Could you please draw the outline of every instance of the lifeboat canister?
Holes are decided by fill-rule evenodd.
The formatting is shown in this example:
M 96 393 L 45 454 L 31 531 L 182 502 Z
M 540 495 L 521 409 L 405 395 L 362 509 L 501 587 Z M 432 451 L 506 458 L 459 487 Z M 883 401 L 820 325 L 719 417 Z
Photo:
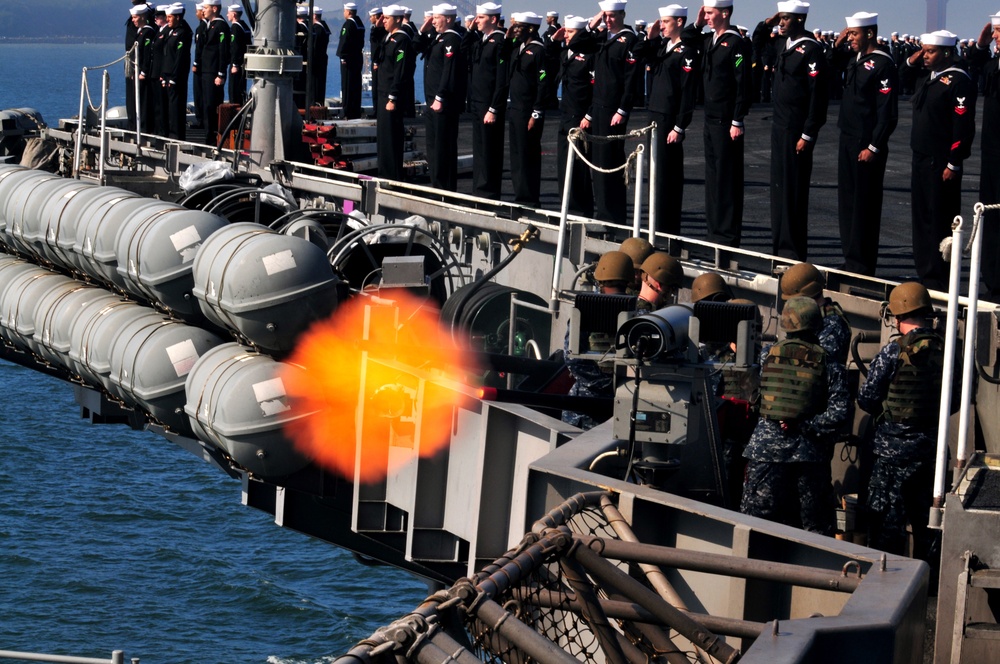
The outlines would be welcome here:
M 12 176 L 2 184 L 10 184 L 9 190 L 5 192 L 0 192 L 0 204 L 3 208 L 2 216 L 5 220 L 3 231 L 5 243 L 19 253 L 31 253 L 21 239 L 25 224 L 24 217 L 28 201 L 39 187 L 45 186 L 49 187 L 62 180 L 53 174 L 37 171 L 32 171 L 33 175 L 20 178 Z
M 44 234 L 44 238 L 35 238 L 33 242 L 41 256 L 56 265 L 62 266 L 68 269 L 72 269 L 73 263 L 67 256 L 65 251 L 59 244 L 59 239 L 64 236 L 68 228 L 72 225 L 72 234 L 75 239 L 75 224 L 70 219 L 66 212 L 74 198 L 84 192 L 94 192 L 100 188 L 96 185 L 87 181 L 65 180 L 65 184 L 46 202 L 41 210 L 38 227 L 38 231 Z
M 162 320 L 162 315 L 149 308 L 128 301 L 120 301 L 95 312 L 87 321 L 81 320 L 73 328 L 70 356 L 76 363 L 77 368 L 82 368 L 81 374 L 119 400 L 129 402 L 110 378 L 110 360 L 111 348 L 122 329 L 132 321 L 145 317 L 157 321 Z
M 215 445 L 226 452 L 237 464 L 262 477 L 277 477 L 287 475 L 306 466 L 309 460 L 298 452 L 283 431 L 287 425 L 309 415 L 292 413 L 280 372 L 290 369 L 290 365 L 277 362 L 270 357 L 235 343 L 227 343 L 216 347 L 201 356 L 189 374 L 185 388 L 187 399 L 185 409 L 195 433 L 201 440 Z
M 33 338 L 34 330 L 34 310 L 39 298 L 51 287 L 55 287 L 56 283 L 67 278 L 40 267 L 32 265 L 30 269 L 21 270 L 7 282 L 0 293 L 0 327 L 5 338 L 19 348 L 36 352 L 37 348 Z
M 110 358 L 110 379 L 127 398 L 148 412 L 153 418 L 173 431 L 185 435 L 192 435 L 189 419 L 184 411 L 186 377 L 199 357 L 210 349 L 223 343 L 222 339 L 205 330 L 173 320 L 162 318 L 155 322 L 149 316 L 131 321 L 122 330 L 112 347 Z
M 127 291 L 125 281 L 119 273 L 116 250 L 116 242 L 119 231 L 133 215 L 148 219 L 155 218 L 171 210 L 180 209 L 176 204 L 145 198 L 120 199 L 116 203 L 101 206 L 90 214 L 86 215 L 77 229 L 77 237 L 74 249 L 83 260 L 82 266 L 86 273 L 101 281 Z
M 138 306 L 100 288 L 104 295 L 84 305 L 69 322 L 69 340 L 68 361 L 69 369 L 79 376 L 85 382 L 96 389 L 101 389 L 102 383 L 98 376 L 91 371 L 87 364 L 90 352 L 89 340 L 92 328 L 100 315 L 107 315 L 116 308 Z
M 35 327 L 34 336 L 41 356 L 52 363 L 74 371 L 69 357 L 70 343 L 70 330 L 76 319 L 89 304 L 109 298 L 113 301 L 117 299 L 105 290 L 83 284 L 74 280 L 70 280 L 60 287 L 52 289 L 39 301 L 35 314 Z
M 94 215 L 100 213 L 104 208 L 115 205 L 125 200 L 141 198 L 137 194 L 113 187 L 97 187 L 80 192 L 70 200 L 62 214 L 59 232 L 55 242 L 69 263 L 63 266 L 81 274 L 90 275 L 91 270 L 87 269 L 84 257 L 78 250 L 78 236 L 81 231 L 81 226 Z
M 195 258 L 193 294 L 198 298 L 202 311 L 209 320 L 237 332 L 255 346 L 271 352 L 284 352 L 293 348 L 297 337 L 312 323 L 329 315 L 336 307 L 336 278 L 323 250 L 304 239 L 282 235 L 252 223 L 237 223 L 222 228 L 207 239 Z
M 136 296 L 158 302 L 172 313 L 188 320 L 199 320 L 202 316 L 198 301 L 191 293 L 194 284 L 193 267 L 196 254 L 205 239 L 229 223 L 223 218 L 206 212 L 178 208 L 159 214 L 148 215 L 136 213 L 121 227 L 116 243 L 117 270 L 128 291 Z

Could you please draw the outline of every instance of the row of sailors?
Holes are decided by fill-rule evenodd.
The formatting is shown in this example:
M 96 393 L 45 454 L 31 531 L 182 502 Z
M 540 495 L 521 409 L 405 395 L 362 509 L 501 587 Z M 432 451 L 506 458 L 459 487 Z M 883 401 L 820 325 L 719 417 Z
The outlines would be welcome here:
M 805 262 L 792 265 L 781 277 L 778 287 L 783 304 L 780 320 L 782 340 L 762 347 L 757 365 L 759 384 L 745 418 L 722 417 L 723 405 L 719 409 L 730 495 L 737 496 L 741 512 L 828 535 L 834 533 L 834 506 L 831 468 L 834 446 L 848 422 L 850 395 L 847 367 L 851 328 L 842 308 L 827 295 L 825 277 L 814 265 Z M 934 317 L 930 295 L 923 285 L 911 281 L 897 286 L 889 295 L 890 322 L 901 332 L 876 355 L 855 395 L 858 407 L 872 415 L 872 428 L 859 436 L 866 453 L 874 456 L 874 467 L 860 494 L 867 508 L 869 545 L 901 555 L 907 549 L 908 525 L 914 535 L 911 555 L 929 561 L 932 555 L 932 537 L 927 528 L 932 492 L 935 443 L 943 370 L 944 338 L 932 323 Z M 677 260 L 640 238 L 628 238 L 619 249 L 602 255 L 592 274 L 601 292 L 637 294 L 636 311 L 653 311 L 676 302 L 684 273 Z M 612 398 L 615 393 L 612 374 L 592 360 L 570 354 L 568 344 L 564 350 L 574 382 L 569 395 Z M 703 273 L 691 283 L 691 302 L 727 302 L 751 304 L 749 300 L 735 300 L 727 283 L 719 274 Z M 733 360 L 729 344 L 704 345 L 701 357 L 722 363 Z M 585 414 L 565 411 L 562 420 L 586 430 L 599 423 Z M 712 385 L 722 405 L 735 398 L 724 381 L 715 380 Z
M 873 275 L 877 267 L 883 188 L 889 139 L 897 125 L 900 72 L 890 53 L 878 47 L 878 14 L 859 12 L 849 17 L 829 50 L 805 28 L 810 4 L 794 0 L 778 2 L 776 14 L 760 22 L 747 40 L 732 24 L 733 0 L 706 0 L 692 22 L 685 6 L 664 6 L 643 39 L 625 22 L 626 1 L 603 0 L 594 17 L 570 17 L 547 37 L 538 33 L 543 17 L 530 12 L 514 14 L 511 28 L 499 30 L 500 5 L 479 4 L 473 30 L 465 31 L 452 5 L 436 5 L 415 36 L 397 6 L 383 9 L 386 34 L 377 52 L 378 94 L 376 105 L 381 128 L 380 176 L 402 178 L 402 137 L 400 109 L 410 102 L 403 85 L 412 78 L 416 52 L 424 55 L 428 166 L 433 187 L 456 190 L 457 121 L 467 102 L 473 118 L 474 194 L 499 199 L 506 123 L 515 202 L 538 205 L 541 157 L 540 138 L 553 88 L 562 83 L 558 167 L 565 165 L 566 135 L 576 128 L 589 134 L 589 160 L 601 170 L 574 169 L 570 190 L 570 212 L 625 224 L 626 188 L 621 173 L 611 171 L 625 162 L 623 142 L 606 138 L 625 134 L 635 102 L 641 59 L 648 61 L 652 76 L 647 103 L 651 118 L 664 129 L 660 154 L 657 231 L 679 233 L 685 168 L 683 145 L 699 95 L 704 105 L 706 240 L 738 248 L 742 236 L 745 120 L 753 99 L 751 65 L 754 44 L 763 44 L 778 30 L 778 48 L 772 85 L 771 188 L 772 254 L 795 260 L 808 259 L 809 186 L 815 145 L 826 122 L 832 71 L 843 71 L 838 154 L 839 218 L 845 270 Z M 960 61 L 956 35 L 944 30 L 922 35 L 920 48 L 904 60 L 901 68 L 919 81 L 913 96 L 912 165 L 912 220 L 915 269 L 922 283 L 937 290 L 945 287 L 948 273 L 937 247 L 959 210 L 963 160 L 969 157 L 975 132 L 976 86 Z M 1000 98 L 1000 76 L 988 42 L 1000 15 L 992 18 L 972 54 L 989 81 L 984 122 L 989 126 Z M 989 259 L 983 273 L 992 298 L 1000 294 L 1000 265 Z M 984 152 L 1000 151 L 995 134 L 983 129 Z M 547 65 L 554 54 L 560 64 L 557 75 Z M 984 161 L 984 181 L 996 178 Z
M 218 108 L 225 97 L 227 79 L 230 103 L 242 105 L 246 100 L 245 56 L 252 39 L 250 29 L 242 19 L 243 9 L 239 4 L 229 5 L 224 19 L 221 0 L 203 0 L 196 9 L 197 27 L 193 30 L 185 19 L 186 7 L 181 3 L 151 6 L 143 0 L 133 0 L 125 41 L 126 51 L 136 50 L 126 64 L 126 102 L 130 126 L 136 125 L 135 79 L 138 79 L 140 126 L 144 131 L 182 140 L 186 139 L 186 115 L 189 74 L 192 78 L 197 123 L 206 129 L 206 143 L 215 144 L 218 137 Z

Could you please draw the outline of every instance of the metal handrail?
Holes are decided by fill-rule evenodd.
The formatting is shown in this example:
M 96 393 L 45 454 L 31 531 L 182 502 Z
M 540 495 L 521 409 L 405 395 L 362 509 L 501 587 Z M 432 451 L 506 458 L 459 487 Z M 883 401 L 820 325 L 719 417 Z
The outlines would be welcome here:
M 0 659 L 5 659 L 46 662 L 56 664 L 124 664 L 125 659 L 123 650 L 114 650 L 110 659 L 93 658 L 35 653 L 14 651 L 0 650 Z M 132 658 L 132 664 L 138 664 L 138 658 Z

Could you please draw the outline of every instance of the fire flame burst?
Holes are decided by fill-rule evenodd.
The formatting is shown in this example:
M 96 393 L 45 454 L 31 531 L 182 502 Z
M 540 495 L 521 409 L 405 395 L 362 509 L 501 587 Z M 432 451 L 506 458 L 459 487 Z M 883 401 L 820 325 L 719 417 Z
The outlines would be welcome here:
M 282 375 L 294 413 L 304 415 L 285 429 L 297 448 L 323 467 L 351 480 L 370 483 L 379 481 L 420 457 L 431 457 L 449 442 L 455 407 L 468 400 L 467 377 L 477 373 L 471 353 L 452 340 L 451 335 L 440 323 L 437 310 L 412 296 L 393 294 L 392 305 L 373 304 L 371 299 L 358 297 L 340 306 L 330 318 L 313 325 L 299 341 L 287 364 L 298 366 Z

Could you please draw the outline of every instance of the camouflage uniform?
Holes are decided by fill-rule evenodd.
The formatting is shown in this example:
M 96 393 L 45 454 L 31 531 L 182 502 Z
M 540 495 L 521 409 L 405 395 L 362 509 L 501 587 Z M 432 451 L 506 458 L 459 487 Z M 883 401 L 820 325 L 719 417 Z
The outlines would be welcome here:
M 825 358 L 826 392 L 826 409 L 784 430 L 778 421 L 761 417 L 743 454 L 748 461 L 740 512 L 824 534 L 832 534 L 834 527 L 833 503 L 829 481 L 828 447 L 832 444 L 833 435 L 846 420 L 848 401 L 846 373 L 845 367 L 827 354 Z M 772 345 L 762 348 L 760 364 L 764 364 Z
M 840 305 L 826 297 L 819 306 L 823 316 L 822 327 L 818 333 L 819 345 L 837 362 L 846 366 L 851 336 L 851 329 Z
M 928 516 L 932 501 L 935 447 L 938 413 L 937 409 L 927 413 L 928 417 L 920 422 L 893 422 L 882 411 L 890 386 L 902 362 L 900 358 L 901 346 L 897 339 L 884 346 L 870 364 L 867 379 L 859 390 L 857 401 L 863 410 L 879 417 L 873 441 L 873 451 L 876 457 L 870 482 L 867 503 L 870 514 L 869 546 L 892 553 L 902 554 L 907 540 L 906 526 L 908 521 L 912 524 L 914 539 L 913 557 L 926 558 L 930 539 L 927 527 Z M 935 334 L 930 328 L 918 328 L 915 333 Z
M 564 338 L 564 352 L 567 367 L 575 381 L 567 393 L 570 396 L 597 397 L 614 397 L 614 392 L 613 372 L 604 372 L 595 360 L 571 357 L 569 346 L 569 327 Z M 563 410 L 561 417 L 562 421 L 585 430 L 593 428 L 601 422 L 586 414 Z

